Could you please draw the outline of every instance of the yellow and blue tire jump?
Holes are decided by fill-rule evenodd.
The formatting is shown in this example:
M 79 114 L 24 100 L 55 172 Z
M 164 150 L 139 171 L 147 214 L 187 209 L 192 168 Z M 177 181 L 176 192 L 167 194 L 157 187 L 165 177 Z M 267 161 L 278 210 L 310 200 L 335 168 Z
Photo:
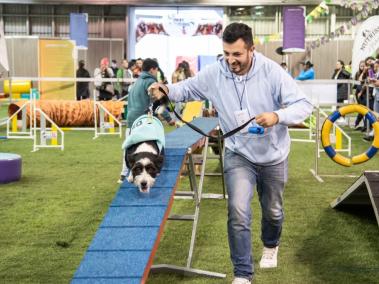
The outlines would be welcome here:
M 321 133 L 321 137 L 322 145 L 327 155 L 334 161 L 339 164 L 344 166 L 349 167 L 353 165 L 363 163 L 367 161 L 373 157 L 377 152 L 379 148 L 379 123 L 374 115 L 370 110 L 365 107 L 361 105 L 348 105 L 340 108 L 332 113 L 325 121 L 322 127 Z M 361 154 L 349 158 L 337 153 L 331 145 L 329 135 L 335 121 L 341 117 L 353 112 L 357 112 L 363 115 L 369 122 L 372 126 L 374 130 L 374 139 L 372 144 L 370 148 L 365 152 Z

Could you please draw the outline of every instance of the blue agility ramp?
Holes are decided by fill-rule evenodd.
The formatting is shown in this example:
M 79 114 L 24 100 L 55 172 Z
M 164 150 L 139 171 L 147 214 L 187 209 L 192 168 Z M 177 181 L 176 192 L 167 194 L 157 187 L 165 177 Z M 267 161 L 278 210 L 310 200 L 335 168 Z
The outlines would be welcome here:
M 126 182 L 122 184 L 112 203 L 71 282 L 72 283 L 126 283 L 130 284 L 139 283 L 145 283 L 152 265 L 153 259 L 171 209 L 182 166 L 189 149 L 195 147 L 205 138 L 188 127 L 184 126 L 173 131 L 166 136 L 165 161 L 163 168 L 149 194 L 139 192 L 133 184 Z M 212 118 L 198 118 L 193 123 L 208 134 L 218 126 L 218 119 Z M 214 273 L 213 277 L 225 277 L 225 275 Z M 201 270 L 193 269 L 194 273 Z M 185 267 L 186 271 L 192 270 Z

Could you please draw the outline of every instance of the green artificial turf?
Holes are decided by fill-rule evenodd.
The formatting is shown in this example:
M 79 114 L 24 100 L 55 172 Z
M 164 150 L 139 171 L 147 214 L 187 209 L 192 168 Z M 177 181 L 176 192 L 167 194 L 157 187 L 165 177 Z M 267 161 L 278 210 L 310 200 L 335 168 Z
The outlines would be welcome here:
M 4 118 L 6 118 L 8 114 L 8 109 L 7 109 L 9 104 L 8 103 L 7 101 L 0 101 L 0 121 Z
M 21 181 L 0 186 L 0 283 L 68 283 L 79 265 L 86 250 L 118 189 L 117 181 L 121 165 L 121 139 L 117 137 L 101 137 L 93 141 L 93 132 L 70 132 L 65 133 L 65 151 L 45 149 L 32 153 L 32 140 L 0 140 L 0 151 L 21 154 L 23 159 L 23 175 Z M 375 220 L 371 215 L 356 215 L 331 209 L 329 204 L 353 182 L 354 178 L 326 178 L 324 183 L 318 183 L 309 171 L 314 162 L 314 143 L 293 143 L 290 158 L 289 181 L 285 191 L 285 220 L 279 253 L 279 268 L 262 271 L 258 266 L 262 245 L 260 241 L 260 211 L 256 196 L 253 200 L 253 248 L 255 257 L 256 271 L 254 283 L 379 283 L 379 229 Z M 192 265 L 195 268 L 228 274 L 226 280 L 198 277 L 187 277 L 165 274 L 150 275 L 148 283 L 230 283 L 232 279 L 232 266 L 229 259 L 226 228 L 227 207 L 225 200 L 212 200 L 202 199 L 200 217 Z M 154 262 L 185 266 L 191 236 L 192 222 L 167 221 L 164 232 Z M 322 153 L 320 172 L 331 174 L 359 174 L 365 169 L 375 170 L 379 168 L 378 155 L 365 164 L 349 168 L 338 166 Z M 175 200 L 171 214 L 193 214 L 194 202 L 187 200 Z M 204 192 L 221 193 L 221 182 L 219 177 L 206 177 L 204 184 Z M 348 130 L 352 136 L 354 153 L 360 153 L 366 150 L 370 144 L 361 140 L 362 134 Z M 210 161 L 206 171 L 218 171 L 217 161 Z M 179 191 L 189 187 L 188 178 L 182 177 Z M 4 129 L 0 127 L 0 136 L 4 134 Z

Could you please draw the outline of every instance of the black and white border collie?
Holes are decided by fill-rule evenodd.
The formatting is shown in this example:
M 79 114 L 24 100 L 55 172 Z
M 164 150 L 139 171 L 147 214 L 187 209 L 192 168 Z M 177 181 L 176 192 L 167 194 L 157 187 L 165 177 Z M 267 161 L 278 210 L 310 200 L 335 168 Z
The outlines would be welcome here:
M 162 168 L 164 159 L 164 148 L 160 152 L 156 142 L 157 141 L 146 141 L 133 145 L 126 150 L 125 155 L 125 160 L 130 172 L 129 171 L 128 182 L 135 184 L 139 189 L 140 192 L 148 193 L 155 182 L 156 177 L 158 176 Z

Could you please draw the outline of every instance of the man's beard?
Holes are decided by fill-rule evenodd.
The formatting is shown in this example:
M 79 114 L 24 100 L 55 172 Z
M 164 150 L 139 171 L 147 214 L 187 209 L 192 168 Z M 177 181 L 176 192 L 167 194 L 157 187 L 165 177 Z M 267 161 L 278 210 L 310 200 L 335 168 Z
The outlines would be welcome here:
M 237 75 L 243 75 L 242 72 L 246 73 L 250 64 L 251 60 L 249 62 L 249 59 L 247 55 L 245 63 L 241 63 L 240 61 L 235 61 L 235 64 L 229 64 L 230 71 Z

